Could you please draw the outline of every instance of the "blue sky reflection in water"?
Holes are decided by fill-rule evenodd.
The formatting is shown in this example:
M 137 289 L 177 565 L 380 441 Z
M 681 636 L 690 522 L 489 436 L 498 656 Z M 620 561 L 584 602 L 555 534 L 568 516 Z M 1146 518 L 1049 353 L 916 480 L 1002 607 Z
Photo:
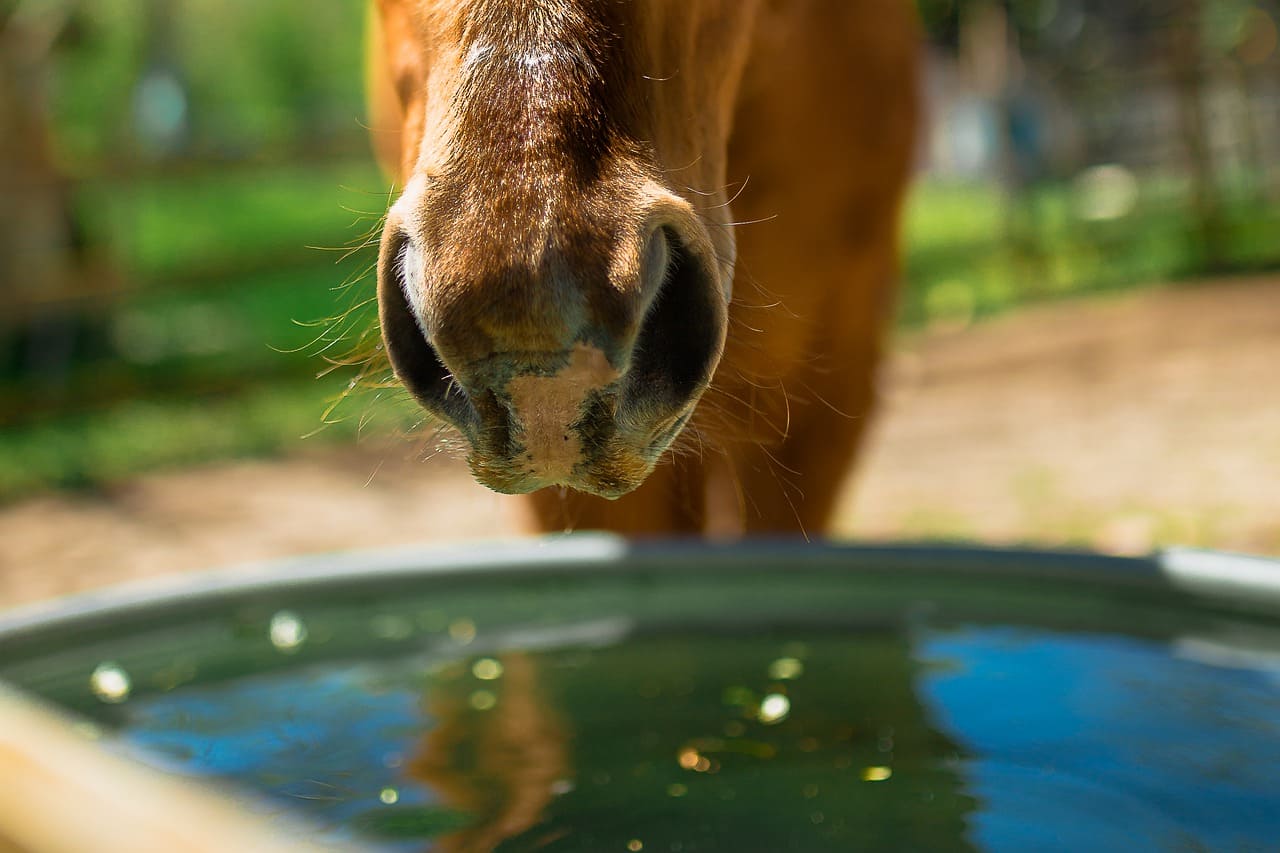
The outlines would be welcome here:
M 163 768 L 227 779 L 302 812 L 328 830 L 333 841 L 347 841 L 359 836 L 351 831 L 361 815 L 393 805 L 405 808 L 429 805 L 435 800 L 428 787 L 398 784 L 402 764 L 417 735 L 433 724 L 422 708 L 421 690 L 408 683 L 385 685 L 388 669 L 401 667 L 347 663 L 251 677 L 159 695 L 130 705 L 126 739 L 140 750 L 138 756 Z M 405 849 L 421 849 L 421 841 L 412 841 Z
M 1010 627 L 922 633 L 917 647 L 919 658 L 944 664 L 919 679 L 919 695 L 938 726 L 950 734 L 971 757 L 962 763 L 968 791 L 982 803 L 970 817 L 973 843 L 984 850 L 1272 850 L 1280 835 L 1280 657 L 1271 659 L 1270 668 L 1226 667 L 1191 659 L 1173 645 L 1115 636 L 1058 634 Z
M 373 829 L 385 850 L 423 850 L 432 836 L 448 851 L 450 833 L 485 818 L 460 812 L 412 770 L 426 744 L 450 743 L 456 773 L 426 774 L 451 790 L 482 791 L 496 814 L 519 787 L 482 759 L 497 729 L 554 733 L 552 746 L 497 744 L 502 760 L 516 767 L 561 748 L 567 755 L 563 779 L 554 769 L 528 777 L 555 790 L 544 798 L 539 822 L 501 843 L 498 850 L 621 850 L 640 840 L 644 850 L 708 851 L 885 849 L 973 850 L 1263 849 L 1280 834 L 1276 768 L 1280 767 L 1280 679 L 1267 665 L 1224 667 L 1186 658 L 1177 643 L 985 625 L 944 629 L 787 632 L 645 634 L 605 649 L 532 652 L 541 723 L 496 722 L 504 702 L 527 702 L 498 681 L 477 681 L 470 658 L 429 669 L 414 657 L 371 663 L 335 662 L 145 696 L 126 705 L 126 738 L 167 766 L 234 779 L 318 820 L 339 838 Z M 767 720 L 759 710 L 775 690 L 790 696 L 786 719 Z M 803 663 L 791 679 L 776 679 L 768 665 L 790 654 Z M 493 688 L 498 707 L 470 698 Z M 431 712 L 447 708 L 449 734 Z

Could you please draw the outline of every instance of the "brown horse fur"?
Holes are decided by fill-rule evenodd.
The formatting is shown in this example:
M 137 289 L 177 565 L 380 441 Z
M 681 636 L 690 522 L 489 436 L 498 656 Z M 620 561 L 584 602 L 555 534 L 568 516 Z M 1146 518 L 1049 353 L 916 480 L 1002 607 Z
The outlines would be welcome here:
M 873 381 L 898 270 L 897 230 L 917 129 L 917 34 L 909 0 L 378 0 L 371 35 L 371 100 L 376 147 L 405 187 L 387 217 L 379 265 L 381 329 L 395 372 L 425 407 L 464 435 L 476 479 L 498 491 L 530 493 L 531 517 L 542 530 L 601 528 L 627 533 L 822 532 L 873 406 Z

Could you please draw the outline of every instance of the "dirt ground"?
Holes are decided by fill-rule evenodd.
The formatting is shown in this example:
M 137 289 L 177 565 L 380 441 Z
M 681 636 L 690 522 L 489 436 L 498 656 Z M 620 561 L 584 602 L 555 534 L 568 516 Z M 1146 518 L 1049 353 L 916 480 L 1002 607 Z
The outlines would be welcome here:
M 934 330 L 902 340 L 884 381 L 885 405 L 843 506 L 837 533 L 859 539 L 946 537 L 998 543 L 1082 544 L 1116 553 L 1140 552 L 1161 544 L 1179 543 L 1280 554 L 1280 278 L 1258 278 L 1034 308 L 962 330 Z M 514 517 L 514 503 L 472 484 L 460 464 L 442 459 L 420 464 L 401 446 L 387 445 L 316 451 L 280 460 L 240 462 L 145 476 L 97 496 L 51 496 L 0 508 L 0 607 L 135 578 L 296 554 L 499 535 Z

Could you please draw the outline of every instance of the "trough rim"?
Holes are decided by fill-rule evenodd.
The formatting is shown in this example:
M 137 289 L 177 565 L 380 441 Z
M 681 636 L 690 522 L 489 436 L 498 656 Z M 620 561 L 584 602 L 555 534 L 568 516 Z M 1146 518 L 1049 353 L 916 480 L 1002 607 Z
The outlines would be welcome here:
M 353 586 L 454 580 L 594 574 L 657 575 L 677 564 L 681 573 L 728 576 L 757 573 L 761 564 L 786 560 L 788 572 L 878 574 L 963 577 L 991 581 L 1061 582 L 1186 596 L 1193 603 L 1227 606 L 1280 617 L 1280 559 L 1180 547 L 1162 549 L 1143 556 L 1115 556 L 1080 550 L 945 544 L 799 542 L 761 539 L 719 545 L 693 540 L 634 542 L 614 535 L 590 533 L 530 539 L 424 545 L 330 553 L 258 562 L 130 582 L 16 607 L 0 613 L 0 644 L 34 633 L 93 622 L 107 621 L 165 608 L 284 593 L 304 588 L 310 593 Z

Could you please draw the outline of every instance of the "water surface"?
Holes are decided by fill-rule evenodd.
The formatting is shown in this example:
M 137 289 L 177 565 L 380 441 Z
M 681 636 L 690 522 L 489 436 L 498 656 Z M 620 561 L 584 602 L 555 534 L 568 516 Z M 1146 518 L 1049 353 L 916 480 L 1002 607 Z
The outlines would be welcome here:
M 614 578 L 586 584 L 547 580 L 503 592 L 463 588 L 321 601 L 235 603 L 183 621 L 154 621 L 15 658 L 4 674 L 95 719 L 111 741 L 166 770 L 230 781 L 260 796 L 267 809 L 309 817 L 321 839 L 357 840 L 375 850 L 638 851 L 1063 850 L 1271 850 L 1280 848 L 1280 638 L 1271 623 L 1129 597 L 1023 587 L 790 577 L 764 572 L 732 584 L 694 577 L 671 582 Z

